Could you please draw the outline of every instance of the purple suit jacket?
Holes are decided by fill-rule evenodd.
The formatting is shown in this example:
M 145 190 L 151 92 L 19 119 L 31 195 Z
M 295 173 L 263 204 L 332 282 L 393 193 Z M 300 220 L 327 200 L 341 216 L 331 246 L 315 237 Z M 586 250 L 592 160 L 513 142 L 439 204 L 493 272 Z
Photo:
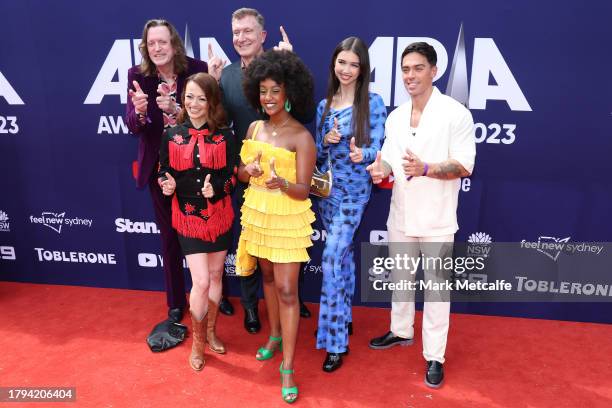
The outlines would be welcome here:
M 133 83 L 134 79 L 138 82 L 144 93 L 148 95 L 147 119 L 144 125 L 139 122 L 131 99 L 128 95 L 126 110 L 126 122 L 129 129 L 133 134 L 139 137 L 138 156 L 138 172 L 136 178 L 138 189 L 147 185 L 152 174 L 157 171 L 163 128 L 163 115 L 156 102 L 157 90 L 159 80 L 157 75 L 145 76 L 140 73 L 140 68 L 137 64 L 128 70 L 128 89 L 134 90 Z M 177 99 L 181 101 L 185 79 L 194 73 L 207 72 L 207 63 L 187 57 L 188 65 L 187 72 L 177 76 Z

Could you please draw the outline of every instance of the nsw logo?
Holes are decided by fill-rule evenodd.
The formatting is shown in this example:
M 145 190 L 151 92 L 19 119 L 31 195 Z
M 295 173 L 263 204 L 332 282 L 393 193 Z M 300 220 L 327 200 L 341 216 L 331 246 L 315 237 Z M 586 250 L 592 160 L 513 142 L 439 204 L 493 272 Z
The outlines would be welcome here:
M 486 233 L 482 232 L 477 232 L 470 235 L 467 240 L 469 244 L 467 248 L 467 255 L 471 257 L 488 257 L 491 249 L 492 237 Z
M 235 268 L 236 258 L 236 254 L 234 253 L 228 253 L 226 256 L 224 265 L 225 267 L 225 273 L 229 276 L 236 276 Z
M 10 231 L 10 227 L 9 218 L 6 212 L 0 210 L 0 232 L 8 232 Z

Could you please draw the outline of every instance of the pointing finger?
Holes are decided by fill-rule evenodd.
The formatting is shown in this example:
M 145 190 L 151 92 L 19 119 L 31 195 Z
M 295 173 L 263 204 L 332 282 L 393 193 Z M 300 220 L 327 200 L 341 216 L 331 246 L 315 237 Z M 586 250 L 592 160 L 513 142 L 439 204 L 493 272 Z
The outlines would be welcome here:
M 275 160 L 273 156 L 270 160 L 270 169 L 271 177 L 277 177 L 277 175 L 275 169 Z
M 377 166 L 380 165 L 381 159 L 381 152 L 379 151 L 377 151 L 375 161 L 375 163 Z
M 353 136 L 350 141 L 350 150 L 351 152 L 355 152 L 356 148 L 355 143 L 355 139 Z
M 289 43 L 289 39 L 285 31 L 283 26 L 281 24 L 280 29 L 283 41 Z
M 160 83 L 158 86 L 157 91 L 160 95 L 165 96 L 167 96 L 169 92 L 168 93 L 167 84 L 165 87 L 163 83 Z
M 143 93 L 143 92 L 139 84 L 136 80 L 133 80 L 133 85 L 136 91 L 136 92 Z

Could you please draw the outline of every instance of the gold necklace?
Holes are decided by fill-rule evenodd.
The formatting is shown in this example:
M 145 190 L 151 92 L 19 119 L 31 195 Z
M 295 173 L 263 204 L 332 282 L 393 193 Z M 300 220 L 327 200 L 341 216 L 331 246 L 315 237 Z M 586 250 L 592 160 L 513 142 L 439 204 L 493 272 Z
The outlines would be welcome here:
M 276 137 L 278 134 L 277 129 L 279 129 L 286 125 L 288 121 L 289 121 L 291 117 L 289 116 L 283 123 L 279 125 L 275 125 L 270 122 L 272 121 L 268 121 L 268 124 L 272 127 L 272 131 L 271 133 L 272 137 Z

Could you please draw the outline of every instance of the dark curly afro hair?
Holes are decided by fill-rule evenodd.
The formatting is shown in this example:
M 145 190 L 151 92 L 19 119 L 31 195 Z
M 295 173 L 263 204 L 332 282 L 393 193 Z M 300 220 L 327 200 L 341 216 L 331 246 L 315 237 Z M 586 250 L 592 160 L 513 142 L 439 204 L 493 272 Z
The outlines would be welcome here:
M 265 52 L 250 63 L 246 70 L 243 82 L 244 93 L 248 101 L 257 111 L 261 113 L 260 94 L 260 82 L 270 78 L 279 84 L 284 84 L 286 94 L 291 106 L 290 114 L 295 118 L 304 118 L 314 109 L 314 82 L 311 72 L 297 55 L 292 52 L 284 50 L 280 51 L 270 50 Z

